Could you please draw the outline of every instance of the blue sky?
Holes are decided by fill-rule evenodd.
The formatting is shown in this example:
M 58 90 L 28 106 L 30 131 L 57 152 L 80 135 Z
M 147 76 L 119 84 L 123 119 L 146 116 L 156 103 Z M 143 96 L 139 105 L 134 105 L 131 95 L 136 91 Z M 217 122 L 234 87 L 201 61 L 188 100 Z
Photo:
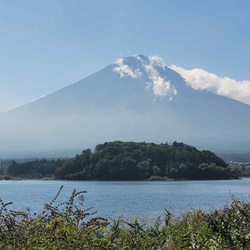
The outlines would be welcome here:
M 165 0 L 129 0 L 125 1 L 109 0 L 90 1 L 80 0 L 45 0 L 41 1 L 27 0 L 16 0 L 10 1 L 0 0 L 0 112 L 31 101 L 77 81 L 101 69 L 120 57 L 137 54 L 152 55 L 156 54 L 162 57 L 167 65 L 174 64 L 186 69 L 201 68 L 216 75 L 229 77 L 238 80 L 249 80 L 250 36 L 249 32 L 250 18 L 250 1 L 238 1 L 222 0 L 218 1 L 182 0 L 169 1 Z

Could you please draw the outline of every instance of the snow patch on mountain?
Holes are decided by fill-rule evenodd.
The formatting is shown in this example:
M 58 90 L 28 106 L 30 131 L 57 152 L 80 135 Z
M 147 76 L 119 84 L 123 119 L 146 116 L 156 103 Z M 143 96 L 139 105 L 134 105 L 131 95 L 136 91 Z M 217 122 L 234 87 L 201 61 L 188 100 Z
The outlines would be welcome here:
M 142 74 L 139 70 L 139 69 L 134 70 L 130 67 L 128 65 L 124 64 L 124 59 L 122 58 L 117 60 L 116 60 L 115 64 L 118 66 L 113 69 L 113 70 L 118 73 L 119 73 L 121 78 L 128 76 L 132 77 L 133 78 L 138 78 L 142 76 Z
M 149 81 L 146 84 L 146 89 L 152 89 L 155 96 L 158 97 L 166 97 L 170 102 L 177 93 L 177 91 L 173 85 L 167 80 L 165 76 L 160 73 L 159 69 L 165 70 L 166 65 L 161 57 L 155 55 L 150 57 L 138 56 L 133 56 L 134 62 L 133 64 L 123 59 L 118 59 L 115 63 L 116 67 L 112 69 L 114 72 L 119 73 L 121 78 L 128 76 L 134 78 L 138 78 L 142 77 L 144 71 Z M 134 68 L 136 64 L 136 70 Z

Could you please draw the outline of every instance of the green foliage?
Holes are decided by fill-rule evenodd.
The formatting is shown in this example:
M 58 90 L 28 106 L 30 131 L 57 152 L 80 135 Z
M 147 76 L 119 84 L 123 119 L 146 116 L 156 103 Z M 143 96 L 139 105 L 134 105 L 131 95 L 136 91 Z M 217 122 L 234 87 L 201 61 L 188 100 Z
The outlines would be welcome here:
M 150 181 L 155 181 L 168 180 L 166 177 L 152 176 L 147 180 Z
M 85 209 L 83 205 L 83 195 L 86 191 L 78 192 L 75 189 L 68 201 L 56 205 L 56 200 L 62 189 L 62 186 L 50 204 L 45 204 L 44 211 L 37 216 L 32 216 L 26 211 L 15 211 L 7 209 L 11 202 L 5 204 L 0 198 L 0 249 L 89 249 L 97 245 L 101 247 L 102 243 L 99 240 L 99 236 L 104 232 L 108 224 L 107 219 L 99 217 L 93 217 L 94 213 L 90 212 L 90 208 Z M 78 204 L 74 201 L 78 198 Z
M 174 142 L 172 145 L 164 144 L 125 142 L 116 141 L 97 145 L 94 152 L 87 150 L 83 151 L 81 155 L 78 155 L 74 158 L 66 161 L 62 167 L 58 168 L 55 175 L 57 179 L 86 180 L 144 180 L 148 179 L 152 176 L 156 176 L 165 178 L 182 179 L 220 179 L 237 178 L 237 174 L 228 167 L 225 162 L 210 151 L 199 151 L 194 147 L 181 143 Z
M 62 186 L 50 204 L 45 204 L 44 211 L 38 215 L 31 215 L 26 211 L 15 211 L 8 209 L 11 202 L 5 203 L 0 199 L 0 249 L 72 249 L 76 250 L 80 249 L 103 250 L 135 249 L 144 250 L 150 249 L 154 250 L 195 249 L 221 250 L 228 249 L 235 249 L 239 250 L 250 249 L 250 203 L 245 202 L 234 199 L 230 206 L 226 206 L 208 213 L 203 211 L 198 210 L 184 214 L 181 218 L 173 218 L 170 211 L 166 210 L 163 219 L 159 217 L 154 224 L 147 224 L 146 222 L 136 219 L 132 222 L 120 220 L 113 220 L 111 224 L 105 218 L 99 217 L 95 217 L 91 209 L 84 207 L 84 195 L 85 191 L 79 192 L 74 191 L 68 201 L 57 204 L 57 199 L 62 189 Z
M 213 234 L 217 235 L 219 241 L 224 242 L 232 247 L 234 246 L 236 250 L 237 249 L 249 249 L 250 247 L 250 203 L 243 202 L 235 198 L 230 206 L 225 206 L 224 208 L 216 210 L 209 214 L 205 214 L 204 217 L 209 225 L 209 227 Z
M 41 160 L 37 160 L 25 162 L 17 163 L 16 161 L 12 161 L 10 165 L 7 170 L 7 173 L 11 176 L 15 177 L 28 178 L 40 178 L 48 176 L 53 176 L 55 173 L 57 168 L 63 167 L 62 166 L 65 161 L 60 159 L 56 160 L 47 160 L 43 159 Z
M 9 175 L 3 174 L 1 175 L 0 176 L 0 180 L 11 180 L 12 179 Z
M 157 176 L 160 176 L 161 174 L 161 169 L 157 166 L 153 166 L 153 174 Z
M 213 153 L 209 151 L 199 151 L 194 147 L 181 143 L 174 142 L 173 145 L 163 144 L 126 142 L 116 141 L 97 145 L 94 152 L 89 149 L 85 150 L 74 158 L 67 160 L 34 160 L 27 162 L 20 162 L 12 161 L 8 168 L 7 172 L 9 176 L 23 178 L 41 178 L 54 176 L 58 179 L 79 180 L 146 180 L 153 176 L 157 176 L 162 179 L 221 179 L 238 178 L 238 170 L 234 168 L 229 168 L 222 159 L 218 157 Z

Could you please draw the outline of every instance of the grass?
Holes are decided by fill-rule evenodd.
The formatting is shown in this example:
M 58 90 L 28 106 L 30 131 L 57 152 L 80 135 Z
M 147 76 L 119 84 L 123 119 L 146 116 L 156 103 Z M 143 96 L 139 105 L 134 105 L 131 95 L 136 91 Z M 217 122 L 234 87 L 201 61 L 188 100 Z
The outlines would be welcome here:
M 5 203 L 0 199 L 0 249 L 92 249 L 122 249 L 126 250 L 133 249 L 198 249 L 250 249 L 250 204 L 246 202 L 234 199 L 231 204 L 208 213 L 200 210 L 184 214 L 181 218 L 173 218 L 170 212 L 166 210 L 163 224 L 158 219 L 153 225 L 136 220 L 132 222 L 128 222 L 121 220 L 114 220 L 109 222 L 106 218 L 96 217 L 90 208 L 84 208 L 84 195 L 85 191 L 77 192 L 74 190 L 68 201 L 57 204 L 57 199 L 62 189 L 62 186 L 59 191 L 51 202 L 44 205 L 44 211 L 38 215 L 31 215 L 26 211 L 14 211 L 7 208 L 11 203 Z

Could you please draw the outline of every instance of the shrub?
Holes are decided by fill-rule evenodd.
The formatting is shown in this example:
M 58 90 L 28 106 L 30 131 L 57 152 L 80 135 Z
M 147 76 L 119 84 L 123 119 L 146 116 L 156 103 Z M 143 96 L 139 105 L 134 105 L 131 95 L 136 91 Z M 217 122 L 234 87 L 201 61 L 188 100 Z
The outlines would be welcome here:
M 172 219 L 172 213 L 166 209 L 164 218 L 159 217 L 153 225 L 136 219 L 132 222 L 120 220 L 115 220 L 109 225 L 107 219 L 100 217 L 96 217 L 94 212 L 91 212 L 91 208 L 84 208 L 84 197 L 85 191 L 77 192 L 74 189 L 68 201 L 57 204 L 57 199 L 62 189 L 62 186 L 50 204 L 45 204 L 44 211 L 38 215 L 30 215 L 29 211 L 14 211 L 8 208 L 11 203 L 4 203 L 0 198 L 0 249 L 94 249 L 163 249 L 167 249 L 171 250 L 176 249 L 240 249 L 250 249 L 250 203 L 245 202 L 234 199 L 231 205 L 209 212 L 198 210 L 186 213 L 180 218 L 176 219 Z

